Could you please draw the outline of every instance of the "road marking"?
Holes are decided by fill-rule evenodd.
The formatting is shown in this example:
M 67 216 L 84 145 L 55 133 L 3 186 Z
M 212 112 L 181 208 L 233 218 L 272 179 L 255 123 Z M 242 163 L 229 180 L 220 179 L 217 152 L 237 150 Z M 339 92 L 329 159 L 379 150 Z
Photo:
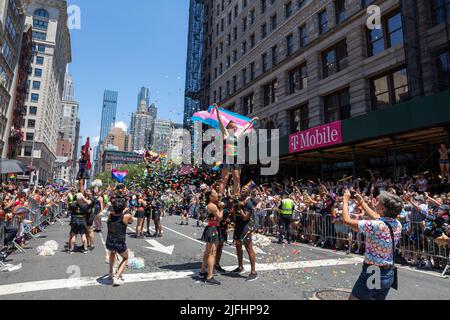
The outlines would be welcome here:
M 145 240 L 153 247 L 145 247 L 148 249 L 159 252 L 164 253 L 170 255 L 172 255 L 175 247 L 174 245 L 170 246 L 167 247 L 161 244 L 158 241 L 154 240 Z
M 177 231 L 164 226 L 163 227 L 163 228 L 168 230 L 174 233 L 184 237 L 200 244 L 203 246 L 205 246 L 205 243 L 203 242 L 188 236 Z M 237 255 L 231 253 L 225 250 L 223 250 L 222 253 L 225 254 L 232 256 L 236 258 L 237 258 Z M 251 262 L 249 260 L 244 258 L 243 260 L 247 262 Z
M 31 282 L 2 285 L 0 287 L 0 296 L 6 296 L 34 292 L 76 288 L 91 287 L 106 285 L 110 286 L 113 284 L 102 277 L 85 277 L 77 279 L 68 279 L 50 280 Z M 286 270 L 312 268 L 349 265 L 362 262 L 361 258 L 351 258 L 349 259 L 336 259 L 296 262 L 292 262 L 268 264 L 257 264 L 257 268 L 258 272 Z M 182 279 L 187 279 L 195 274 L 200 270 L 173 271 L 135 274 L 126 274 L 123 276 L 126 284 L 159 281 Z M 251 267 L 247 265 L 245 267 L 248 271 Z M 236 266 L 226 267 L 231 270 Z

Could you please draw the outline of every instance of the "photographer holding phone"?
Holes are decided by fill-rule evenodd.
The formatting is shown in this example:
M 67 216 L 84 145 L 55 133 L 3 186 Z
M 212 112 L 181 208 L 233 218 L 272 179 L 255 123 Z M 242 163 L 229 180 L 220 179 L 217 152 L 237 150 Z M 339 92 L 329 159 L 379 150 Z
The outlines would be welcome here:
M 364 265 L 362 272 L 353 289 L 350 300 L 386 300 L 391 287 L 396 287 L 396 271 L 394 261 L 395 247 L 400 239 L 402 230 L 401 224 L 396 218 L 401 213 L 403 206 L 403 202 L 398 196 L 382 191 L 376 199 L 375 204 L 375 211 L 367 204 L 359 194 L 355 195 L 357 201 L 360 206 L 372 220 L 356 220 L 351 218 L 349 212 L 349 202 L 351 198 L 351 194 L 349 190 L 344 193 L 343 202 L 342 221 L 349 227 L 356 232 L 362 232 L 366 237 L 366 249 Z M 380 287 L 372 286 L 373 271 L 371 271 L 374 266 L 380 269 Z

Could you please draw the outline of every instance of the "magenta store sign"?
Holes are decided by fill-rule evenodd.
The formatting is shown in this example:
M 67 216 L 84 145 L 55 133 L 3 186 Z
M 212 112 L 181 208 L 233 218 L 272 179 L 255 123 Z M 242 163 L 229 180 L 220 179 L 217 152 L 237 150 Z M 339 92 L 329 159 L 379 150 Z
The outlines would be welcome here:
M 336 122 L 330 123 L 325 125 L 313 128 L 308 130 L 293 134 L 289 136 L 289 151 L 291 154 L 303 151 L 311 150 L 339 144 L 342 144 L 342 124 L 341 120 Z

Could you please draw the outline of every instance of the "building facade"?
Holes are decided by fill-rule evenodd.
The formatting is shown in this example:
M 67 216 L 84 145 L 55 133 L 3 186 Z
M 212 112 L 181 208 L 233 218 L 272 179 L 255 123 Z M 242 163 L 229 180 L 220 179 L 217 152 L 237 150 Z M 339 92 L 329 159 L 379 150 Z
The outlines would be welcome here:
M 142 87 L 138 95 L 137 104 L 137 106 L 135 107 L 139 108 L 141 104 L 142 101 L 146 101 L 145 102 L 147 108 L 150 107 L 150 89 L 146 87 Z
M 204 29 L 205 5 L 205 1 L 199 0 L 190 0 L 189 17 L 188 46 L 186 69 L 185 101 L 184 112 L 184 126 L 189 127 L 192 125 L 191 120 L 193 114 L 201 109 L 201 100 L 200 98 L 202 85 L 201 81 L 202 77 L 203 45 L 203 41 L 205 34 Z
M 74 87 L 72 75 L 70 73 L 66 73 L 65 80 L 65 84 L 63 97 L 62 104 L 62 110 L 60 120 L 60 133 L 62 133 L 64 139 L 70 140 L 72 144 L 76 144 L 75 143 L 77 132 L 77 125 L 79 109 L 79 103 L 75 100 L 74 95 Z M 69 157 L 72 158 L 72 155 Z
M 126 152 L 111 150 L 105 150 L 102 155 L 101 164 L 101 168 L 100 172 L 109 172 L 114 169 L 118 169 L 126 165 L 132 164 L 136 164 L 142 162 L 142 156 L 137 153 L 131 152 Z
M 67 24 L 67 1 L 61 0 L 33 0 L 27 7 L 26 23 L 33 26 L 33 48 L 34 58 L 29 73 L 29 94 L 27 102 L 28 111 L 23 129 L 25 135 L 30 137 L 23 144 L 22 152 L 20 160 L 36 169 L 32 181 L 42 184 L 52 177 L 52 165 L 56 158 L 58 135 L 60 129 L 61 107 L 66 69 L 71 60 L 71 44 L 70 35 Z
M 148 111 L 147 103 L 143 99 L 137 111 L 132 114 L 130 129 L 130 133 L 132 137 L 132 149 L 136 151 L 145 150 L 150 143 L 151 145 L 151 138 L 153 133 L 154 123 L 155 117 L 154 119 Z
M 15 159 L 20 155 L 22 143 L 25 139 L 30 139 L 32 135 L 25 135 L 22 129 L 24 125 L 25 119 L 27 112 L 26 103 L 29 91 L 28 86 L 28 75 L 32 60 L 32 30 L 31 26 L 26 26 L 25 31 L 22 37 L 22 46 L 20 52 L 20 58 L 17 70 L 17 82 L 11 119 L 10 127 L 10 133 L 8 141 L 8 149 L 7 158 L 11 159 Z
M 24 138 L 23 130 L 18 125 L 23 121 L 24 111 L 24 106 L 21 100 L 26 93 L 26 89 L 23 85 L 24 76 L 23 69 L 27 67 L 28 61 L 25 56 L 21 56 L 21 51 L 23 40 L 25 24 L 26 8 L 27 2 L 23 0 L 0 0 L 0 67 L 0 156 L 3 158 L 7 157 L 9 152 L 16 158 L 17 154 L 16 150 Z M 12 150 L 7 145 L 11 135 Z M 16 93 L 19 93 L 19 101 L 15 100 Z M 25 52 L 28 44 L 25 38 Z M 18 65 L 23 62 L 23 68 Z
M 270 0 L 248 1 L 218 1 L 205 1 L 202 73 L 201 106 L 203 110 L 215 102 L 225 108 L 250 117 L 259 116 L 259 128 L 280 129 L 282 158 L 288 163 L 307 167 L 321 168 L 321 172 L 309 170 L 316 175 L 337 172 L 332 165 L 355 165 L 356 159 L 367 167 L 376 158 L 394 164 L 392 145 L 398 147 L 392 136 L 379 146 L 382 152 L 367 152 L 367 141 L 378 139 L 387 133 L 400 134 L 420 129 L 402 118 L 395 120 L 406 122 L 391 131 L 378 130 L 368 137 L 363 134 L 365 124 L 361 123 L 361 128 L 350 134 L 343 129 L 343 153 L 322 148 L 307 152 L 289 152 L 290 135 L 341 120 L 343 128 L 356 128 L 354 124 L 367 118 L 386 115 L 427 97 L 437 96 L 450 88 L 450 71 L 449 56 L 450 40 L 449 3 L 444 0 L 433 1 L 421 0 L 411 2 L 399 0 L 343 0 L 323 1 L 315 0 L 293 1 Z M 442 119 L 433 123 L 431 119 L 425 128 L 439 124 L 438 134 L 423 143 L 409 139 L 409 147 L 405 144 L 403 151 L 409 157 L 419 156 L 413 149 L 419 147 L 424 156 L 429 152 L 424 145 L 431 143 L 437 144 L 441 139 L 448 140 L 447 123 L 450 119 Z M 369 28 L 372 14 L 367 12 L 368 5 L 378 5 L 381 13 L 381 25 Z M 392 120 L 382 118 L 387 124 Z M 361 138 L 354 137 L 357 132 Z
M 112 128 L 104 144 L 107 146 L 112 145 L 117 147 L 119 151 L 125 152 L 129 152 L 131 151 L 130 138 L 131 134 L 130 136 L 129 134 L 120 128 L 116 127 Z
M 153 150 L 157 153 L 164 153 L 168 154 L 169 153 L 171 133 L 172 131 L 172 122 L 167 120 L 161 120 L 157 119 L 154 123 L 154 129 L 152 138 Z
M 118 91 L 105 90 L 103 100 L 102 114 L 100 134 L 100 146 L 107 137 L 111 129 L 116 122 L 117 111 L 118 97 Z

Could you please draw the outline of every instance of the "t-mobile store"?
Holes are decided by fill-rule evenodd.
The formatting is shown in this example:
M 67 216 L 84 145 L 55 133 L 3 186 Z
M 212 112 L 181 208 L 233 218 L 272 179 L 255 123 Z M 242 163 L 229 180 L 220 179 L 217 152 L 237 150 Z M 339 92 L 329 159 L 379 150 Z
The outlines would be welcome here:
M 437 178 L 440 173 L 438 164 L 439 160 L 438 145 L 443 142 L 450 142 L 450 90 L 442 93 L 396 105 L 383 109 L 370 112 L 364 115 L 319 126 L 281 138 L 280 145 L 280 176 L 286 177 L 291 176 L 301 178 L 307 178 L 338 179 L 346 176 L 367 177 L 369 168 L 377 175 L 401 177 L 407 175 L 414 175 L 425 172 L 431 177 Z

